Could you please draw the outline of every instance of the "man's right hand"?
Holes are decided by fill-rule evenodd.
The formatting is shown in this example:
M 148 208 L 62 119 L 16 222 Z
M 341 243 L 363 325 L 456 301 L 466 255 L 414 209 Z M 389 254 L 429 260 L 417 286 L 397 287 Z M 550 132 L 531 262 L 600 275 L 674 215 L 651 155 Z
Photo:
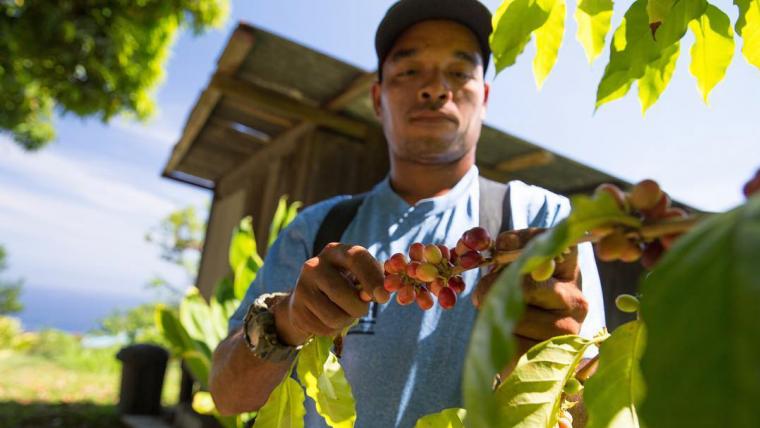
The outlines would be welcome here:
M 278 335 L 283 342 L 293 346 L 302 345 L 311 335 L 326 336 L 335 336 L 359 318 L 367 314 L 370 299 L 383 304 L 390 299 L 390 295 L 383 287 L 384 275 L 382 266 L 364 247 L 336 243 L 326 245 L 319 255 L 308 260 L 303 265 L 296 285 L 293 291 L 273 308 Z

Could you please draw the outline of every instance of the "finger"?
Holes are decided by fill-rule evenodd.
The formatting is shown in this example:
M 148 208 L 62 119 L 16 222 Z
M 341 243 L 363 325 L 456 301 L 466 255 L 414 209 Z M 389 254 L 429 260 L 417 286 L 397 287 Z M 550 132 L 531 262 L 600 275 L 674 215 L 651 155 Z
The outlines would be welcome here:
M 323 323 L 331 329 L 338 330 L 351 323 L 354 318 L 340 307 L 333 302 L 318 288 L 315 287 L 305 292 L 309 295 L 304 299 L 304 305 Z
M 312 313 L 310 309 L 303 304 L 299 304 L 294 307 L 292 311 L 291 319 L 295 327 L 307 333 L 308 334 L 322 336 L 331 336 L 334 330 L 323 323 L 316 315 Z
M 358 318 L 364 316 L 367 312 L 369 308 L 368 303 L 362 300 L 357 294 L 356 289 L 353 283 L 337 270 L 328 264 L 323 263 L 318 268 L 314 279 L 321 291 L 335 304 L 353 318 Z
M 568 312 L 562 311 L 549 311 L 530 305 L 526 307 L 522 317 L 515 327 L 514 333 L 527 338 L 540 341 L 546 340 L 552 337 L 570 334 L 577 334 L 580 330 L 580 322 Z
M 578 276 L 580 270 L 578 263 L 578 249 L 576 245 L 574 245 L 568 248 L 567 252 L 562 254 L 560 260 L 556 264 L 553 276 L 558 279 L 568 281 L 572 280 Z
M 323 258 L 335 266 L 346 270 L 352 273 L 360 283 L 362 288 L 372 295 L 379 303 L 386 303 L 390 298 L 390 294 L 383 288 L 384 275 L 382 265 L 364 248 L 360 246 L 349 246 L 344 244 L 334 243 L 328 245 L 320 254 L 320 258 Z
M 538 282 L 534 281 L 529 275 L 525 275 L 522 284 L 523 299 L 528 304 L 544 308 L 550 310 L 566 310 L 571 309 L 582 304 L 581 300 L 585 301 L 577 281 L 562 281 L 552 278 L 546 281 Z
M 473 291 L 471 295 L 471 299 L 474 306 L 479 310 L 483 303 L 486 296 L 501 273 L 501 269 L 497 270 L 487 274 L 481 278 Z

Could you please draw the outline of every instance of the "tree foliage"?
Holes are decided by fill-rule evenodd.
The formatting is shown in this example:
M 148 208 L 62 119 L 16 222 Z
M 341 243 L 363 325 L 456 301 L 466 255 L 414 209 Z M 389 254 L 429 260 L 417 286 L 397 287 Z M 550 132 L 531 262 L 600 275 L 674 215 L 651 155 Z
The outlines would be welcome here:
M 19 299 L 22 288 L 22 281 L 20 280 L 11 281 L 0 279 L 0 315 L 7 315 L 17 313 L 23 311 L 23 306 Z M 3 246 L 0 246 L 0 274 L 7 269 L 6 252 Z
M 151 94 L 164 76 L 164 65 L 179 28 L 186 25 L 196 34 L 202 33 L 205 29 L 222 24 L 228 13 L 228 0 L 108 0 L 96 2 L 81 0 L 65 0 L 53 3 L 42 0 L 0 1 L 0 75 L 0 130 L 10 133 L 16 142 L 30 150 L 39 149 L 54 138 L 53 113 L 72 113 L 81 117 L 97 116 L 104 122 L 123 113 L 146 119 L 155 109 Z
M 636 0 L 630 5 L 610 41 L 608 62 L 597 89 L 596 108 L 608 102 L 624 97 L 636 82 L 643 113 L 654 104 L 669 84 L 681 49 L 680 41 L 690 29 L 696 40 L 690 49 L 691 60 L 690 71 L 696 80 L 698 89 L 706 104 L 710 92 L 724 77 L 734 53 L 734 33 L 729 16 L 717 7 L 704 0 Z M 564 0 L 505 0 L 493 16 L 494 31 L 490 39 L 497 73 L 514 64 L 530 40 L 535 36 L 536 53 L 533 66 L 536 85 L 540 88 L 556 61 L 565 26 Z M 606 42 L 614 7 L 612 0 L 579 0 L 574 16 L 577 23 L 577 39 L 583 48 L 590 63 L 602 52 Z M 735 25 L 736 34 L 743 39 L 742 52 L 748 63 L 760 68 L 760 0 L 734 0 L 739 12 Z

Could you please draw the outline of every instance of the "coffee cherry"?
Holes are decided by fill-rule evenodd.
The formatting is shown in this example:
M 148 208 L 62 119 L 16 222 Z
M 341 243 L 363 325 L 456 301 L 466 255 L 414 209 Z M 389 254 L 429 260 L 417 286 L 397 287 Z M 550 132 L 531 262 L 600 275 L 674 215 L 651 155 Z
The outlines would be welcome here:
M 629 242 L 622 232 L 616 231 L 601 239 L 596 246 L 597 254 L 600 260 L 608 262 L 619 259 L 624 249 L 628 247 Z
M 400 288 L 396 294 L 396 300 L 398 304 L 403 305 L 408 305 L 415 301 L 416 297 L 416 291 L 414 286 L 410 284 L 406 284 Z
M 439 277 L 437 277 L 430 283 L 429 288 L 431 293 L 437 297 L 439 294 L 440 290 L 444 288 L 446 285 L 445 280 Z
M 657 202 L 654 207 L 649 209 L 641 210 L 641 212 L 647 220 L 656 220 L 661 218 L 669 207 L 670 207 L 671 201 L 669 197 L 666 193 L 662 192 L 660 199 Z
M 479 252 L 472 250 L 460 255 L 459 262 L 460 266 L 465 269 L 470 269 L 474 268 L 479 265 L 482 260 L 482 257 Z
M 429 263 L 422 263 L 416 270 L 416 278 L 423 282 L 431 282 L 438 276 L 438 272 L 437 268 L 433 265 Z
M 628 313 L 636 313 L 639 308 L 639 302 L 638 298 L 632 295 L 628 294 L 622 294 L 616 297 L 615 302 L 616 306 L 620 311 Z
M 472 250 L 464 243 L 463 239 L 460 238 L 455 248 L 455 251 L 458 256 L 460 256 Z
M 456 293 L 449 287 L 445 287 L 441 289 L 438 295 L 438 302 L 440 306 L 444 309 L 449 309 L 455 306 L 457 299 Z
M 458 294 L 462 293 L 465 289 L 465 285 L 464 281 L 461 276 L 457 275 L 450 278 L 449 278 L 447 283 L 450 288 Z
M 400 253 L 396 253 L 391 256 L 384 264 L 385 271 L 390 274 L 399 274 L 405 272 L 407 262 L 404 254 Z
M 554 259 L 552 258 L 542 263 L 533 270 L 530 274 L 532 279 L 537 282 L 542 282 L 547 280 L 551 278 L 554 273 L 556 266 Z
M 583 385 L 574 377 L 571 377 L 565 384 L 563 388 L 564 393 L 570 395 L 579 393 L 583 389 Z
M 635 185 L 629 196 L 629 200 L 633 208 L 639 211 L 649 210 L 656 206 L 661 197 L 662 192 L 658 183 L 650 179 L 645 179 Z
M 656 240 L 646 244 L 642 255 L 641 262 L 645 268 L 650 269 L 658 262 L 664 252 L 664 248 L 659 240 Z
M 636 261 L 640 259 L 643 251 L 637 241 L 627 240 L 627 244 L 622 250 L 620 254 L 620 260 L 624 262 L 631 263 Z
M 603 193 L 606 193 L 612 196 L 617 205 L 622 211 L 627 212 L 629 211 L 629 205 L 625 197 L 625 193 L 619 188 L 616 185 L 608 183 L 603 183 L 596 188 L 594 192 L 595 197 Z
M 440 249 L 437 245 L 431 244 L 425 246 L 423 255 L 425 261 L 434 265 L 440 263 L 443 257 L 442 253 Z
M 672 218 L 684 218 L 689 215 L 683 209 L 675 207 L 672 207 L 665 211 L 662 217 L 663 219 Z M 681 234 L 669 234 L 671 235 L 660 236 L 659 239 L 664 249 L 670 249 L 674 242 Z
M 491 239 L 488 233 L 484 228 L 480 227 L 475 227 L 463 233 L 462 239 L 463 243 L 468 247 L 473 250 L 478 251 L 482 251 L 486 250 L 490 247 L 491 243 Z
M 403 284 L 402 277 L 398 274 L 390 274 L 385 277 L 384 282 L 384 288 L 389 292 L 395 292 L 399 290 Z
M 419 307 L 423 310 L 428 310 L 433 307 L 434 302 L 432 297 L 429 291 L 422 286 L 418 291 L 416 297 L 416 302 Z
M 424 252 L 425 246 L 421 243 L 415 242 L 410 246 L 409 253 L 411 260 L 415 261 L 420 262 L 424 261 Z
M 449 248 L 444 245 L 440 244 L 437 244 L 442 256 L 442 259 L 446 261 L 450 259 L 450 253 Z
M 406 265 L 406 273 L 410 278 L 417 279 L 417 272 L 420 266 L 421 266 L 421 262 L 413 261 Z
M 456 247 L 452 247 L 449 251 L 449 261 L 454 265 L 456 265 L 458 261 L 459 256 L 456 250 Z

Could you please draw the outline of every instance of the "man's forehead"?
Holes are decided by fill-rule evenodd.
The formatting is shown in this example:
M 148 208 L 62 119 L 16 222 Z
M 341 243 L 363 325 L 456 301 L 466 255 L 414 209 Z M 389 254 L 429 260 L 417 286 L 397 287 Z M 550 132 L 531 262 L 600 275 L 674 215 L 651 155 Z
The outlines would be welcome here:
M 437 49 L 447 51 L 452 56 L 470 62 L 482 64 L 481 51 L 477 39 L 470 29 L 454 21 L 446 20 L 429 20 L 412 25 L 399 36 L 389 54 L 388 59 L 394 61 L 419 55 L 427 50 Z

